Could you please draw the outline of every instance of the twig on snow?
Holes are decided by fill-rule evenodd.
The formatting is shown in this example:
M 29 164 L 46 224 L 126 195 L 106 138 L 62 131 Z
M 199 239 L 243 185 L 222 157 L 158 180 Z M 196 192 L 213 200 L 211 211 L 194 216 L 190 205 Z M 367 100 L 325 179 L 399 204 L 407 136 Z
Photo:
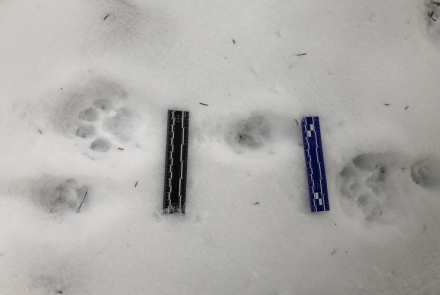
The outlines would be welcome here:
M 77 211 L 78 214 L 84 201 L 88 193 L 88 192 L 87 190 L 82 201 Z

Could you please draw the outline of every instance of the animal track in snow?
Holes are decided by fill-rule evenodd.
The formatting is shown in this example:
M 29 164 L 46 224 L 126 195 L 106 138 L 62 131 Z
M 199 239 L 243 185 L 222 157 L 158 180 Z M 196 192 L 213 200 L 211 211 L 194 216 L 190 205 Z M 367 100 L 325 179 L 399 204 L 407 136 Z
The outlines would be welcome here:
M 249 151 L 265 151 L 270 154 L 274 154 L 278 147 L 282 146 L 285 140 L 292 141 L 298 145 L 302 145 L 301 129 L 297 125 L 294 118 L 288 118 L 272 114 L 267 114 L 265 115 L 256 115 L 243 119 L 233 121 L 225 133 L 225 140 L 232 148 L 238 154 Z
M 39 189 L 35 195 L 37 201 L 43 208 L 51 213 L 64 213 L 70 211 L 76 211 L 88 190 L 87 185 L 81 185 L 74 179 L 67 179 L 63 181 L 59 181 L 58 179 L 47 178 L 42 181 Z
M 440 161 L 436 159 L 425 158 L 414 163 L 411 167 L 411 177 L 414 182 L 424 188 L 429 189 L 440 189 Z
M 389 183 L 389 174 L 398 170 L 398 163 L 402 163 L 402 156 L 393 153 L 387 154 L 365 154 L 355 157 L 352 162 L 345 166 L 340 175 L 342 179 L 341 193 L 343 198 L 348 201 L 347 208 L 348 213 L 356 208 L 361 210 L 366 220 L 372 221 L 378 219 L 387 210 L 390 199 L 392 196 L 393 191 Z
M 118 145 L 115 143 L 124 143 L 129 142 L 132 138 L 132 132 L 134 128 L 133 119 L 136 113 L 127 106 L 126 101 L 128 96 L 124 88 L 116 83 L 104 78 L 96 78 L 83 87 L 76 90 L 76 92 L 68 94 L 66 99 L 57 111 L 55 124 L 58 131 L 70 137 L 78 138 L 78 144 L 86 146 L 91 153 L 105 153 Z
M 226 135 L 226 139 L 229 144 L 234 150 L 238 153 L 242 152 L 247 149 L 257 149 L 263 146 L 267 140 L 270 136 L 271 130 L 269 122 L 266 117 L 259 115 L 261 116 L 254 116 L 237 122 L 233 125 L 231 129 Z

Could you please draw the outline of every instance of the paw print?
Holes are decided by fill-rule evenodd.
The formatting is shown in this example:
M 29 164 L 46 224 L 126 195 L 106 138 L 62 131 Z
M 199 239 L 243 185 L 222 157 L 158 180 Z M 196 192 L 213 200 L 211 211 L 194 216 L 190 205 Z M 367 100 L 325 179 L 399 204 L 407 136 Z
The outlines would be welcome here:
M 118 84 L 103 78 L 97 78 L 89 83 L 88 85 L 74 93 L 69 93 L 61 108 L 55 123 L 58 130 L 69 137 L 73 135 L 77 142 L 77 146 L 85 146 L 87 156 L 95 157 L 105 153 L 131 140 L 134 127 L 133 119 L 135 114 L 126 104 L 127 94 L 123 87 Z
M 437 159 L 426 158 L 418 161 L 414 163 L 411 167 L 411 177 L 414 182 L 424 188 L 429 189 L 440 189 L 440 161 Z
M 59 181 L 56 179 L 50 178 L 46 178 L 43 182 L 39 191 L 36 196 L 39 204 L 43 207 L 43 209 L 48 211 L 51 213 L 65 213 L 69 211 L 76 211 L 89 188 L 85 185 L 81 185 L 74 179 L 67 179 L 63 181 Z
M 269 122 L 267 118 L 263 116 L 254 116 L 247 119 L 238 122 L 233 125 L 231 130 L 226 134 L 226 139 L 230 146 L 238 153 L 242 152 L 249 149 L 258 149 L 263 146 L 270 136 L 271 130 Z
M 376 156 L 378 155 L 360 155 L 354 159 L 352 163 L 348 164 L 341 172 L 342 182 L 341 193 L 344 198 L 350 201 L 350 207 L 354 205 L 355 206 L 362 211 L 366 220 L 373 220 L 381 216 L 388 202 L 388 197 L 383 189 L 383 185 L 386 181 L 387 177 L 387 168 Z M 348 208 L 346 209 L 350 210 L 353 208 Z
M 102 100 L 93 101 L 94 106 L 93 106 L 81 111 L 78 116 L 80 123 L 75 133 L 76 136 L 88 141 L 90 150 L 100 153 L 104 153 L 110 150 L 115 145 L 111 142 L 119 142 L 123 143 L 128 141 L 131 139 L 131 135 L 130 131 L 133 127 L 132 120 L 132 113 L 128 108 L 124 107 L 113 109 L 112 104 Z

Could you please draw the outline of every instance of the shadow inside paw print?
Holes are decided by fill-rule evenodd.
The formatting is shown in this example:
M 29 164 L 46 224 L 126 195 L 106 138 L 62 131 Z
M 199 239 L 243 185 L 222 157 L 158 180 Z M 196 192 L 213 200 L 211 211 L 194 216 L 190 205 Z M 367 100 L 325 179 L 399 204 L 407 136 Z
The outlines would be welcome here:
M 386 174 L 387 170 L 384 163 L 377 163 L 378 160 L 377 155 L 358 155 L 353 161 L 353 163 L 356 167 L 366 171 L 370 171 L 371 175 L 366 181 L 367 186 L 372 189 L 374 193 L 379 193 L 382 185 L 385 181 Z
M 94 126 L 92 125 L 80 125 L 77 130 L 75 134 L 79 137 L 85 138 L 89 138 L 95 135 L 96 131 Z
M 88 189 L 88 187 L 84 185 L 79 185 L 76 180 L 72 179 L 68 179 L 61 182 L 56 182 L 53 178 L 44 182 L 38 196 L 41 205 L 43 205 L 44 209 L 53 212 L 64 213 L 64 212 L 77 210 L 84 196 Z
M 98 138 L 92 142 L 90 148 L 95 151 L 103 153 L 103 152 L 107 152 L 111 147 L 111 144 L 107 139 L 103 138 Z
M 244 120 L 239 121 L 233 125 L 231 130 L 226 135 L 226 140 L 235 151 L 239 153 L 247 149 L 257 149 L 264 146 L 265 142 L 269 139 L 271 130 L 269 122 L 266 117 L 262 116 L 255 116 Z
M 109 99 L 98 99 L 94 101 L 93 105 L 99 109 L 105 112 L 107 112 L 112 109 L 113 105 Z
M 440 189 L 440 161 L 436 159 L 430 159 L 429 158 L 418 161 L 411 166 L 411 177 L 414 182 L 424 188 L 429 189 Z
M 128 108 L 122 107 L 116 111 L 116 116 L 110 117 L 104 121 L 105 130 L 113 134 L 118 140 L 123 141 L 128 141 L 130 138 L 130 133 L 126 132 L 133 127 L 132 120 L 132 113 Z
M 92 108 L 88 108 L 80 112 L 79 117 L 78 115 L 79 119 L 81 119 L 87 121 L 92 122 L 96 121 L 98 118 L 98 113 L 96 109 Z

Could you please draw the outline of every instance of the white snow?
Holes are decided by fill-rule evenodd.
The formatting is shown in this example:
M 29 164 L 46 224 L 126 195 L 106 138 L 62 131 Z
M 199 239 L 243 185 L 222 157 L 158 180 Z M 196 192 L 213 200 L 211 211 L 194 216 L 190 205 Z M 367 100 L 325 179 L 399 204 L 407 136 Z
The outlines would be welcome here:
M 440 290 L 440 96 L 440 20 L 440 7 L 428 0 L 383 1 L 259 0 L 232 1 L 48 0 L 5 0 L 0 3 L 0 294 L 322 294 L 438 294 Z M 162 207 L 167 109 L 187 110 L 191 112 L 186 215 L 162 215 Z M 310 213 L 301 131 L 296 122 L 303 116 L 320 116 L 331 212 Z

